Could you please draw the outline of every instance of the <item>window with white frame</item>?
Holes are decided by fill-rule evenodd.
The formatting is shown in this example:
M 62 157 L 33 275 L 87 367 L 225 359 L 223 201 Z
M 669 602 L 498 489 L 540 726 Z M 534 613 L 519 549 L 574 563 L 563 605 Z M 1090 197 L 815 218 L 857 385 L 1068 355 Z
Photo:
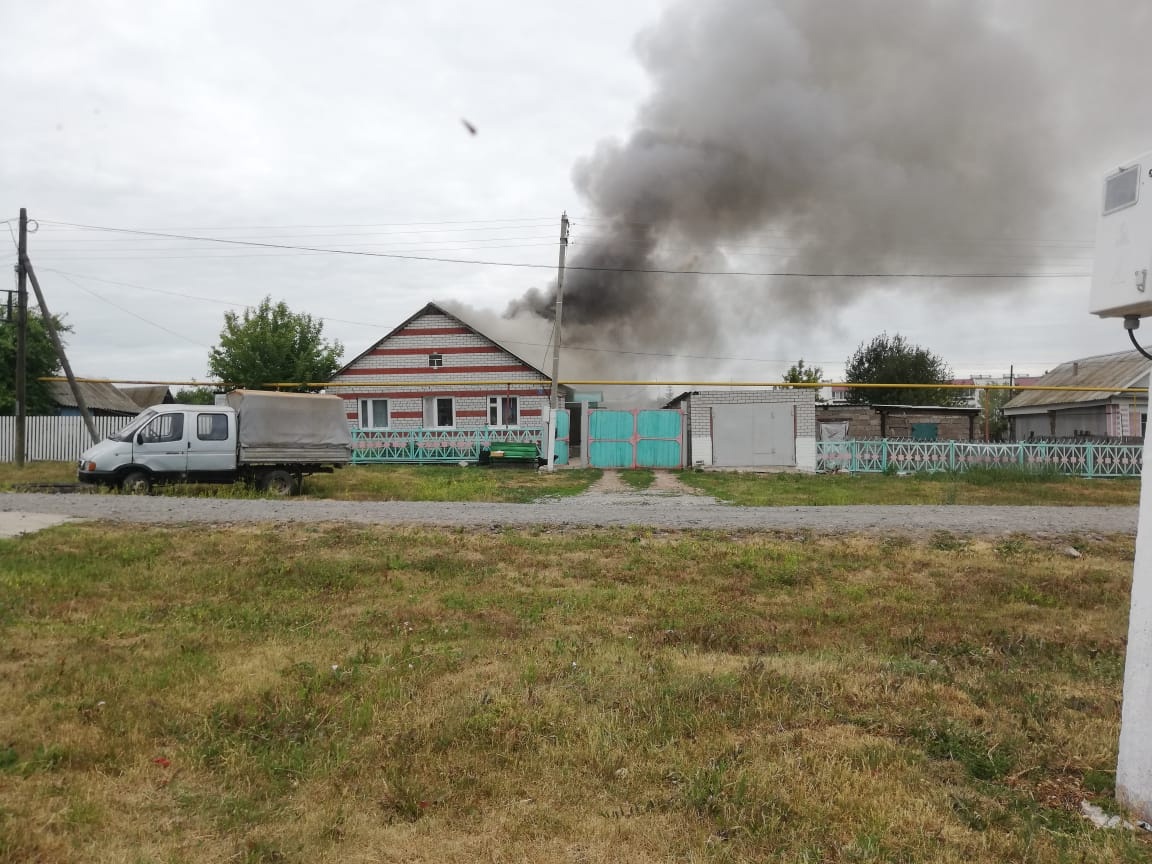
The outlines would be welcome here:
M 438 368 L 444 365 L 443 355 L 440 353 L 430 353 L 428 356 L 428 362 L 430 367 Z
M 488 426 L 493 427 L 513 427 L 518 425 L 519 414 L 518 397 L 512 396 L 488 396 Z
M 434 428 L 452 428 L 456 425 L 454 397 L 431 397 L 425 401 L 425 425 Z
M 367 399 L 359 399 L 359 427 L 363 429 L 383 429 L 389 427 L 388 399 Z

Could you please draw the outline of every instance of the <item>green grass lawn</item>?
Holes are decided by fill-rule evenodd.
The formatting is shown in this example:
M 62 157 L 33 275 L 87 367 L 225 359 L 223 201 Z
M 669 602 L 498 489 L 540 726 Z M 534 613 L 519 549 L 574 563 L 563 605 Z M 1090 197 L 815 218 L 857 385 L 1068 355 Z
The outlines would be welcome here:
M 918 474 L 905 476 L 874 474 L 811 474 L 783 473 L 769 474 L 684 471 L 680 475 L 683 482 L 723 501 L 746 506 L 862 505 L 868 504 L 905 505 L 918 504 L 1088 506 L 1136 506 L 1139 502 L 1140 479 L 1136 478 L 1115 478 L 1087 479 L 1010 471 L 985 470 L 951 474 Z
M 448 531 L 322 525 L 168 529 L 85 524 L 0 543 L 0 862 L 577 861 L 988 862 L 1145 862 L 1152 850 L 1145 835 L 1095 829 L 1075 812 L 1082 797 L 1111 809 L 1132 546 L 1130 538 L 872 540 L 867 538 L 627 531 Z
M 304 494 L 312 497 L 345 500 L 470 501 L 505 502 L 526 502 L 547 496 L 571 496 L 585 491 L 602 473 L 598 470 L 564 470 L 541 472 L 532 467 L 515 466 L 486 468 L 474 466 L 354 465 L 330 475 L 315 475 L 305 479 Z
M 619 475 L 625 484 L 638 491 L 642 491 L 648 489 L 652 484 L 655 478 L 654 470 L 649 469 L 622 470 Z
M 737 505 L 768 506 L 883 504 L 1094 505 L 1136 506 L 1141 482 L 1136 478 L 1108 478 L 1092 480 L 1012 471 L 973 471 L 965 474 L 863 475 L 766 474 L 686 471 L 677 475 L 687 484 L 717 498 Z M 551 473 L 520 467 L 482 468 L 474 466 L 355 465 L 330 474 L 305 477 L 304 494 L 310 497 L 343 500 L 385 500 L 526 502 L 547 496 L 566 496 L 582 493 L 602 475 L 599 470 L 562 470 Z M 67 483 L 76 480 L 73 464 L 36 462 L 19 471 L 12 464 L 0 464 L 0 491 L 8 491 L 28 483 Z M 259 497 L 263 494 L 237 486 L 175 485 L 163 488 L 163 494 L 232 497 Z M 641 491 L 654 482 L 651 470 L 619 471 L 622 481 Z
M 305 478 L 303 492 L 306 496 L 339 500 L 475 501 L 502 502 L 525 502 L 548 496 L 568 496 L 581 493 L 601 476 L 600 470 L 569 470 L 541 472 L 529 467 L 482 468 L 477 466 L 353 465 L 329 474 L 313 475 Z M 72 463 L 34 462 L 19 470 L 12 464 L 0 464 L 0 491 L 11 491 L 25 484 L 76 482 L 76 469 Z M 157 488 L 162 494 L 219 497 L 267 497 L 262 493 L 239 485 L 174 484 Z

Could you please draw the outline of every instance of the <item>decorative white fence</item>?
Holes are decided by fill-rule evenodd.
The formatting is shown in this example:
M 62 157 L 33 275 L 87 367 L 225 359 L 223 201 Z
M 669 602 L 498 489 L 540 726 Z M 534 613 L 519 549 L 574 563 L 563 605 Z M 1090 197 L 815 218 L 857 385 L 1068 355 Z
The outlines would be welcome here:
M 87 449 L 92 443 L 80 416 L 28 416 L 26 426 L 26 447 L 25 458 L 29 461 L 76 461 L 83 450 Z M 0 416 L 0 462 L 15 462 L 15 416 Z M 94 425 L 102 438 L 125 426 L 132 418 L 124 417 L 93 417 Z
M 1026 441 L 1011 443 L 958 442 L 952 441 L 924 442 L 901 439 L 817 441 L 817 470 L 857 473 L 963 471 L 973 467 L 1007 467 L 1087 477 L 1141 476 L 1143 445 L 1089 441 Z

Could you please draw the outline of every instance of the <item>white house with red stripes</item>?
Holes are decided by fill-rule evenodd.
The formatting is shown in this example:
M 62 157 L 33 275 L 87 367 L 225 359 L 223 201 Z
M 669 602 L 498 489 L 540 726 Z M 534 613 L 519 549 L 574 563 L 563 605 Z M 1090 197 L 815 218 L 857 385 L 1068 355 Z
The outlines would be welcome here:
M 350 362 L 331 379 L 332 392 L 344 396 L 349 424 L 363 430 L 406 429 L 524 429 L 544 426 L 547 416 L 551 379 L 545 373 L 437 304 L 428 304 Z

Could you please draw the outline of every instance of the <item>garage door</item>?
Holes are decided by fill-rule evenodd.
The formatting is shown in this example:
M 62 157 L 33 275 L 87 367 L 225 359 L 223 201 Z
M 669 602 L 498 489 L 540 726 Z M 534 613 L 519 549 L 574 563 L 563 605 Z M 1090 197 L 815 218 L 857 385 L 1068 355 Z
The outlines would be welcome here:
M 717 466 L 738 467 L 777 466 L 796 466 L 795 433 L 795 406 L 791 404 L 734 404 L 712 406 L 713 463 Z

